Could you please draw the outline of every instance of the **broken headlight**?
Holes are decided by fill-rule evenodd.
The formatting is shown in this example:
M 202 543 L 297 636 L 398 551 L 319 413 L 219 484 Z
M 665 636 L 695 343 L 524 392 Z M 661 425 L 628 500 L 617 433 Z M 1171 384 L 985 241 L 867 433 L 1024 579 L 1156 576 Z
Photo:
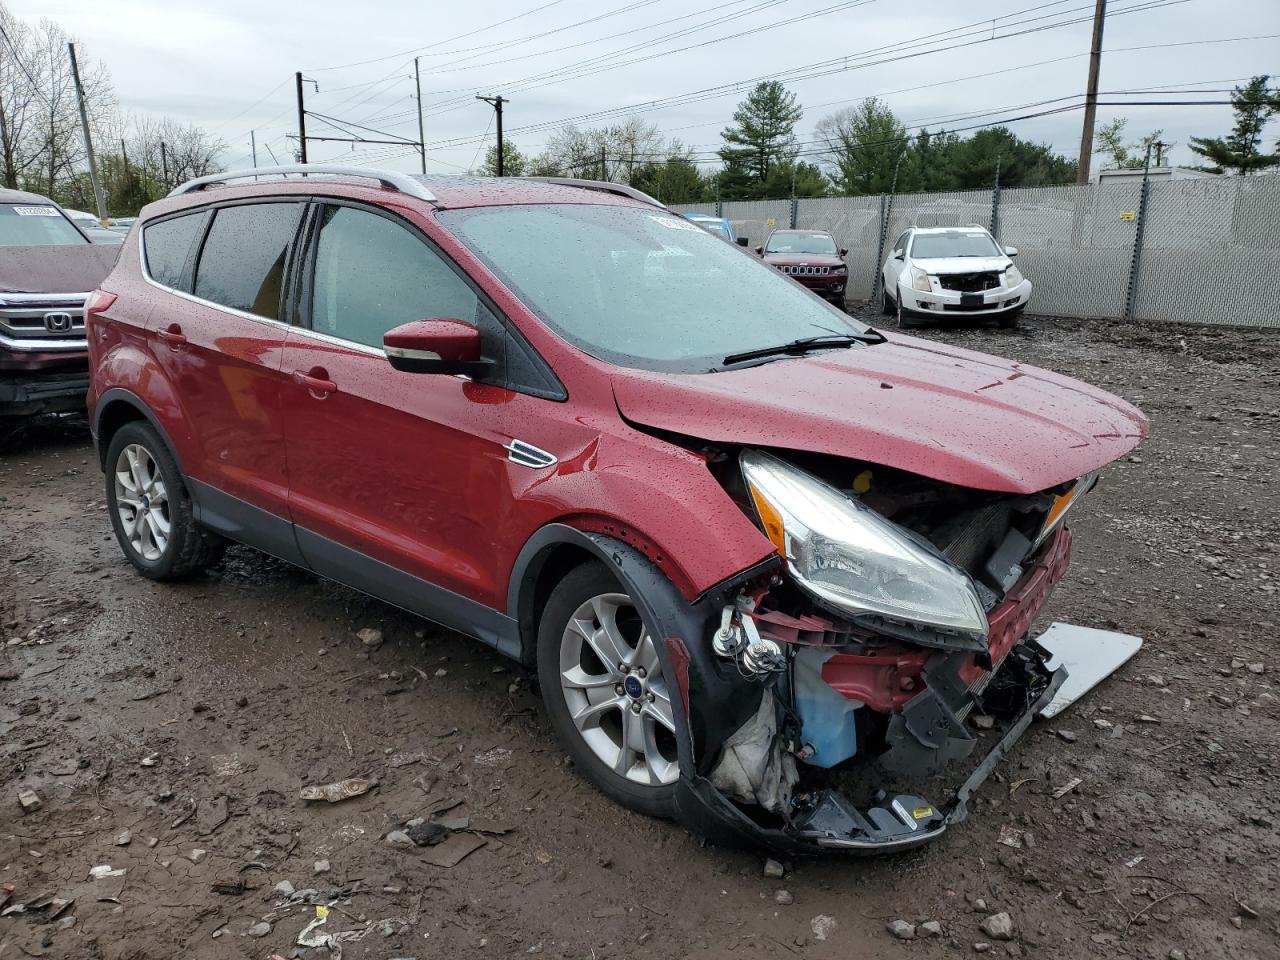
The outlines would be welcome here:
M 986 637 L 988 626 L 986 615 L 968 575 L 911 537 L 906 531 L 830 485 L 776 457 L 758 450 L 744 450 L 740 459 L 743 475 L 764 531 L 783 556 L 796 583 L 817 600 L 849 616 L 865 615 L 974 637 Z

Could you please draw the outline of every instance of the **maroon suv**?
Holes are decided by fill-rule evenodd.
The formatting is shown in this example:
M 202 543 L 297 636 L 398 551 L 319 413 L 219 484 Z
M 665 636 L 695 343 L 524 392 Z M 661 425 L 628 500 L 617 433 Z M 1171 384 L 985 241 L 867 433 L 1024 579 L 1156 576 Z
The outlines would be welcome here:
M 755 249 L 766 262 L 820 296 L 839 306 L 843 306 L 848 278 L 848 269 L 843 259 L 849 251 L 839 248 L 831 234 L 824 231 L 793 229 L 776 229 L 769 234 L 765 244 Z
M 54 202 L 37 194 L 0 189 L 0 418 L 83 410 L 88 381 L 87 344 L 85 338 L 84 303 L 90 292 L 105 278 L 117 256 L 117 247 L 94 245 Z
M 637 191 L 609 183 L 421 177 L 354 167 L 278 167 L 192 181 L 143 211 L 117 266 L 89 303 L 92 426 L 106 479 L 107 511 L 124 554 L 144 576 L 169 581 L 212 565 L 228 539 L 242 542 L 479 639 L 537 671 L 551 725 L 583 776 L 633 810 L 677 818 L 710 839 L 753 839 L 783 850 L 892 850 L 928 841 L 965 816 L 967 798 L 1064 682 L 1027 630 L 1069 562 L 1071 535 L 1062 519 L 1095 482 L 1098 470 L 1139 443 L 1148 421 L 1123 400 L 1034 367 L 870 329 Z M 935 772 L 953 785 L 938 801 L 918 795 Z

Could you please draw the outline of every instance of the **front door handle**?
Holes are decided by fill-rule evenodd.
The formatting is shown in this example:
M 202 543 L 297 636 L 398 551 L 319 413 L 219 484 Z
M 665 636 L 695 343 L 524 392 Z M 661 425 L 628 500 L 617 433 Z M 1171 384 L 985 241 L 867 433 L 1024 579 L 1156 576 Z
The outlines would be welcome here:
M 157 334 L 159 338 L 175 348 L 187 343 L 187 338 L 181 331 L 180 327 L 176 323 L 170 324 L 168 328 L 158 330 Z
M 322 398 L 337 391 L 337 384 L 328 378 L 327 372 L 319 368 L 315 368 L 308 372 L 295 371 L 294 377 L 314 395 L 318 395 Z

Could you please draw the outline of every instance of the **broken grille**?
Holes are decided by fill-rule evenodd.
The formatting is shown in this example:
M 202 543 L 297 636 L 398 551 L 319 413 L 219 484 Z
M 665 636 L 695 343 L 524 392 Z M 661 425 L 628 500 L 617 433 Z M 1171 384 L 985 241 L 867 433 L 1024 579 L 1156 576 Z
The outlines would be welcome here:
M 940 286 L 944 289 L 965 292 L 979 292 L 997 288 L 1001 285 L 999 272 L 980 272 L 978 273 L 944 274 L 938 276 Z

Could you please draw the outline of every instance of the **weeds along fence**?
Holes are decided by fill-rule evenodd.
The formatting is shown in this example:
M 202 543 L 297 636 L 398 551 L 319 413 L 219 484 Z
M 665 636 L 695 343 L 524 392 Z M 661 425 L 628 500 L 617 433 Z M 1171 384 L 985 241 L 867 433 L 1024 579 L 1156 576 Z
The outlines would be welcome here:
M 770 229 L 792 227 L 829 230 L 848 254 L 850 300 L 879 298 L 880 268 L 895 239 L 909 226 L 953 226 L 976 224 L 989 228 L 1002 244 L 1019 248 L 1018 267 L 1034 283 L 1031 311 L 1051 315 L 1280 328 L 1280 175 L 1179 180 L 1129 180 L 1079 186 L 1016 188 L 940 193 L 709 203 L 674 207 L 680 213 L 698 212 L 726 217 L 753 248 L 762 244 Z

